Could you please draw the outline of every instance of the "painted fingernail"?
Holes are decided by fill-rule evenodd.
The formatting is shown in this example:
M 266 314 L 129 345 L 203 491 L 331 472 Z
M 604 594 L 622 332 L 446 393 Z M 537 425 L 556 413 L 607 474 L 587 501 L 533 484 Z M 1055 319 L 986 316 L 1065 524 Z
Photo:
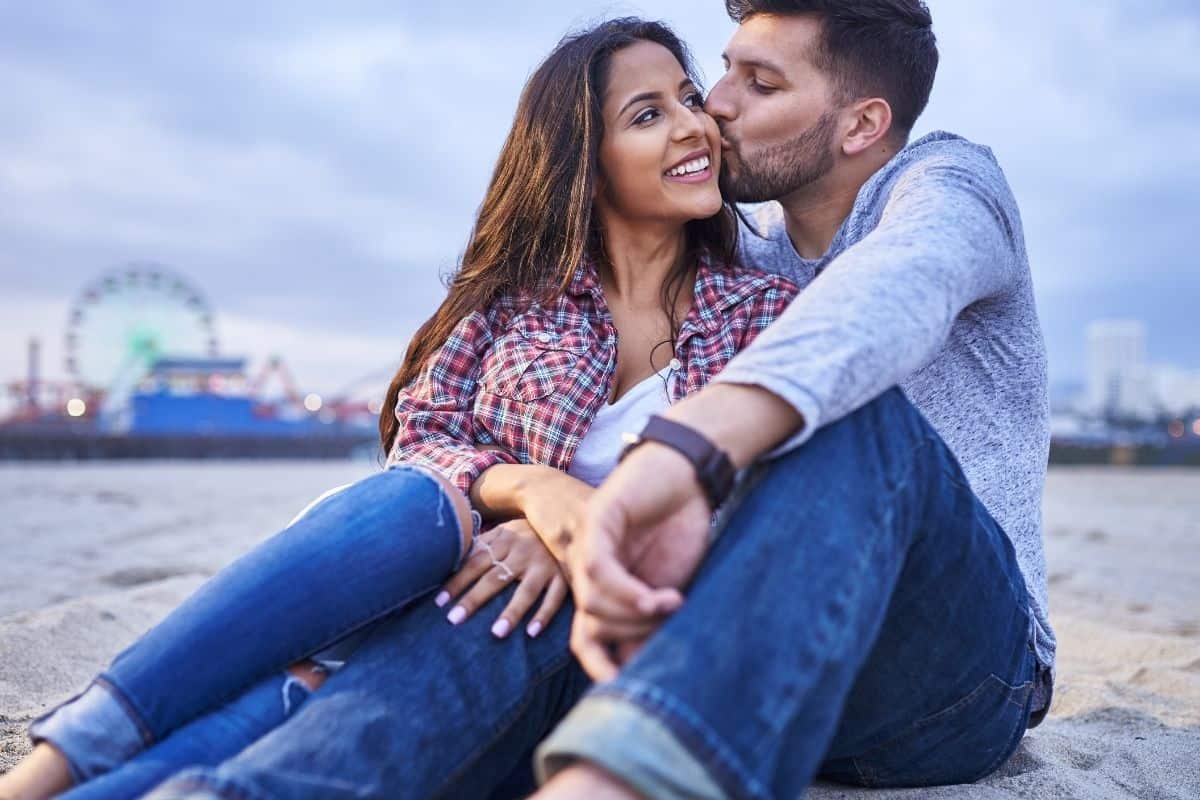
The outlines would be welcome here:
M 527 634 L 531 637 L 536 637 L 541 631 L 543 626 L 541 622 L 537 620 L 533 620 L 527 627 Z
M 466 618 L 467 614 L 466 609 L 461 606 L 455 606 L 449 613 L 447 618 L 452 624 L 457 625 L 461 623 Z
M 450 596 L 447 591 L 444 590 L 439 592 L 435 598 L 435 605 L 439 607 L 443 607 L 449 602 Z
M 505 636 L 509 633 L 511 626 L 507 619 L 501 618 L 495 622 L 490 631 L 497 637 L 501 638 Z

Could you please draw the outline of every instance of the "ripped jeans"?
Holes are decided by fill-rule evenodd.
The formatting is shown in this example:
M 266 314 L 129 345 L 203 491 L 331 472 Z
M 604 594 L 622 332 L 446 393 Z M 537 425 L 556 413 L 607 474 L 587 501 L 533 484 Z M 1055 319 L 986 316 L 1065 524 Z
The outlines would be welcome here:
M 323 664 L 342 660 L 371 624 L 439 587 L 463 560 L 463 537 L 452 502 L 439 483 L 419 467 L 396 466 L 321 497 L 284 529 L 215 575 L 174 611 L 122 653 L 81 694 L 34 721 L 29 730 L 34 742 L 49 741 L 66 756 L 77 786 L 65 796 L 72 799 L 137 797 L 184 767 L 217 764 L 233 756 L 290 716 L 308 698 L 309 689 L 283 670 L 308 656 Z

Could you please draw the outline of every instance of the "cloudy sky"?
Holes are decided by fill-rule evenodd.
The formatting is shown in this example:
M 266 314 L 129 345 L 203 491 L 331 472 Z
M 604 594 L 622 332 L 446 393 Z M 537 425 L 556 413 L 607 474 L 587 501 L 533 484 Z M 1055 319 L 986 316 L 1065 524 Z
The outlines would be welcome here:
M 732 29 L 719 0 L 413 2 L 337 3 L 289 0 L 172 2 L 0 2 L 0 380 L 21 375 L 29 337 L 42 339 L 47 377 L 62 375 L 63 336 L 71 301 L 87 282 L 113 267 L 132 261 L 159 261 L 188 276 L 212 302 L 223 354 L 286 357 L 302 387 L 330 393 L 364 375 L 391 373 L 413 328 L 433 310 L 442 292 L 438 275 L 454 265 L 527 74 L 564 31 L 604 16 L 629 12 L 669 20 L 692 45 L 711 82 L 721 72 L 719 54 Z M 1054 376 L 1060 383 L 1083 375 L 1083 327 L 1091 319 L 1118 316 L 1145 320 L 1153 358 L 1200 369 L 1200 265 L 1194 254 L 1200 212 L 1200 8 L 1193 0 L 930 0 L 943 57 L 933 100 L 917 130 L 950 129 L 994 148 L 1020 201 Z

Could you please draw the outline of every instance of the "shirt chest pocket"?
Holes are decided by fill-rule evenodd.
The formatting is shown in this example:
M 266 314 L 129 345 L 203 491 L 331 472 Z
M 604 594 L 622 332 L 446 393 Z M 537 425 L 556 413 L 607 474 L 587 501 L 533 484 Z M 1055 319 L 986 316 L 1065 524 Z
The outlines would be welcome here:
M 582 356 L 588 350 L 589 340 L 584 329 L 562 330 L 553 325 L 550 320 L 530 312 L 514 318 L 507 331 L 498 338 L 483 362 L 479 391 L 504 398 L 524 402 L 540 400 L 562 389 L 564 384 L 573 378 Z

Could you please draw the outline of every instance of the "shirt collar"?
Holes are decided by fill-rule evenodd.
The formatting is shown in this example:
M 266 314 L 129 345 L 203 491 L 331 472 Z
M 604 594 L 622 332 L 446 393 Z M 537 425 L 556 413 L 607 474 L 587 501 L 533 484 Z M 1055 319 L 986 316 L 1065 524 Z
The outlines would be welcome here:
M 595 296 L 602 293 L 599 273 L 594 261 L 590 255 L 585 254 L 576 268 L 567 290 L 572 296 L 590 295 Z
M 683 322 L 681 332 L 689 327 L 711 334 L 721 327 L 727 309 L 741 302 L 751 293 L 761 290 L 760 284 L 767 279 L 758 273 L 715 266 L 711 255 L 706 251 L 702 251 L 698 258 L 693 295 L 693 307 Z M 597 267 L 593 259 L 586 254 L 575 270 L 567 292 L 574 296 L 590 295 L 603 303 L 603 292 Z
M 768 280 L 764 274 L 755 270 L 715 266 L 711 254 L 706 252 L 701 254 L 698 266 L 694 291 L 694 307 L 682 326 L 685 330 L 691 323 L 707 334 L 716 333 L 725 323 L 726 311 L 742 302 L 752 294 L 763 291 Z

